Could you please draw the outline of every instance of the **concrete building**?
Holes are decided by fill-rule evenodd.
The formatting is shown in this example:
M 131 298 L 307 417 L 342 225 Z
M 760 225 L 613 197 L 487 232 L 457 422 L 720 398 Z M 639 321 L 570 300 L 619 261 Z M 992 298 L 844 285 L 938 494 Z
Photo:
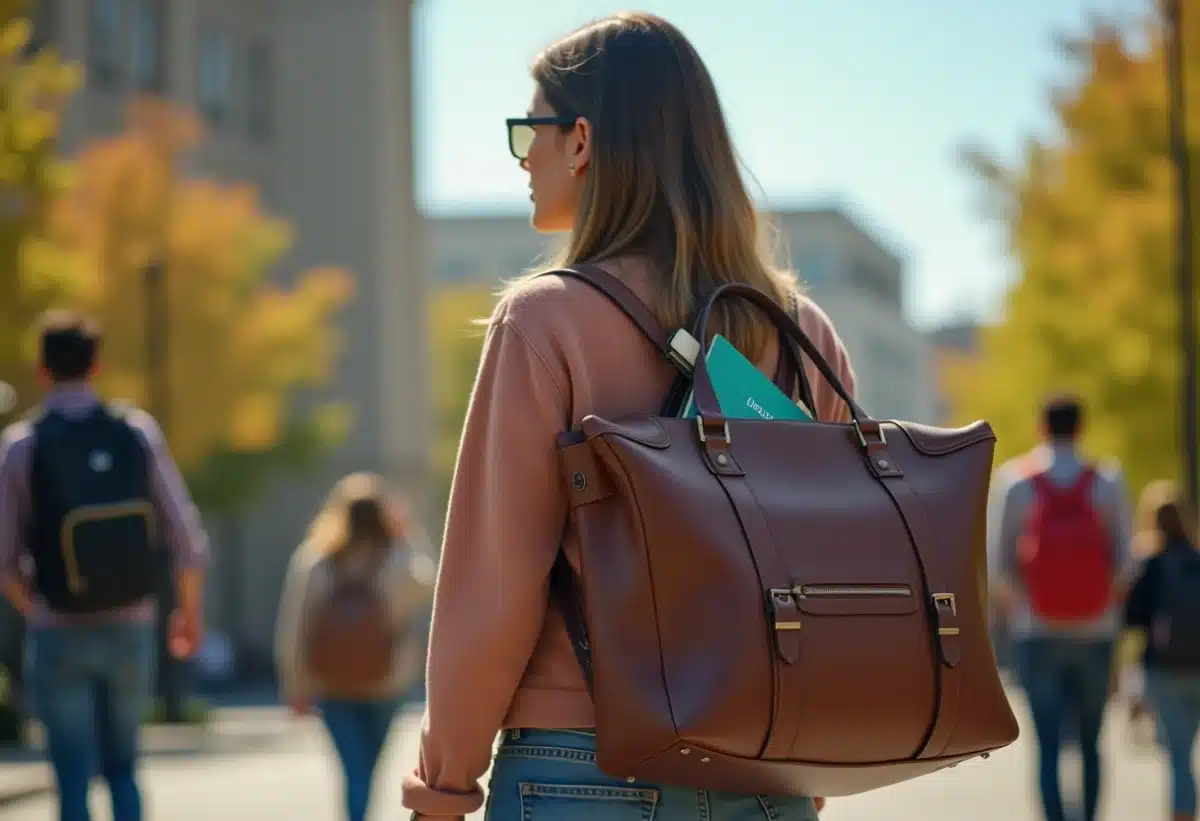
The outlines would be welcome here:
M 929 336 L 934 352 L 935 370 L 938 387 L 939 399 L 937 422 L 944 425 L 954 424 L 957 411 L 952 396 L 953 382 L 972 370 L 981 358 L 980 339 L 982 329 L 976 321 L 959 321 L 944 325 L 930 332 Z
M 863 408 L 875 416 L 931 423 L 939 416 L 930 342 L 906 317 L 903 301 L 903 261 L 838 208 L 784 211 L 774 214 L 783 246 L 790 250 L 791 263 L 812 296 L 831 316 L 846 344 L 858 377 L 858 395 Z M 435 281 L 449 284 L 470 281 L 493 284 L 528 267 L 549 248 L 549 241 L 529 228 L 527 211 L 508 214 L 476 215 L 441 215 L 429 218 L 429 251 Z
M 353 403 L 356 423 L 350 437 L 319 474 L 283 483 L 261 509 L 237 522 L 212 522 L 215 562 L 210 591 L 210 621 L 260 656 L 270 647 L 284 566 L 316 507 L 335 477 L 360 468 L 380 471 L 420 498 L 427 483 L 428 401 L 422 220 L 413 203 L 411 0 L 41 0 L 35 19 L 37 37 L 86 69 L 86 87 L 73 98 L 65 123 L 64 147 L 71 152 L 91 137 L 109 135 L 121 129 L 127 101 L 136 91 L 153 92 L 200 111 L 210 129 L 210 141 L 193 159 L 191 173 L 222 179 L 250 180 L 260 187 L 266 208 L 291 222 L 298 240 L 277 275 L 284 282 L 297 271 L 320 265 L 344 266 L 356 274 L 356 297 L 341 317 L 346 347 L 330 394 Z

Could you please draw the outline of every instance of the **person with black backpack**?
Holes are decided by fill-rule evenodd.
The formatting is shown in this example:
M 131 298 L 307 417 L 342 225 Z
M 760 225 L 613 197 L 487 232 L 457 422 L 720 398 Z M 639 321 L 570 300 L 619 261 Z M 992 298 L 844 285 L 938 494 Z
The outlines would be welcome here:
M 1172 821 L 1194 820 L 1197 812 L 1197 791 L 1192 752 L 1200 725 L 1200 553 L 1197 549 L 1195 526 L 1179 493 L 1170 482 L 1156 482 L 1145 489 L 1139 507 L 1143 526 L 1138 537 L 1148 558 L 1143 562 L 1125 605 L 1124 619 L 1126 626 L 1146 632 L 1142 662 L 1145 670 L 1148 694 L 1159 719 L 1160 739 L 1168 754 L 1171 773 Z
M 171 619 L 170 652 L 184 658 L 195 652 L 202 638 L 203 569 L 209 552 L 198 514 L 156 423 L 144 412 L 101 402 L 91 385 L 102 337 L 92 321 L 72 312 L 50 312 L 41 323 L 40 372 L 50 388 L 44 402 L 21 421 L 4 430 L 0 444 L 0 590 L 24 617 L 28 629 L 26 680 L 35 713 L 45 727 L 48 755 L 57 780 L 60 821 L 89 821 L 88 794 L 92 776 L 99 773 L 109 786 L 114 821 L 140 821 L 143 812 L 136 776 L 139 730 L 150 706 L 155 662 L 155 623 L 158 580 L 168 561 L 176 576 L 179 604 Z

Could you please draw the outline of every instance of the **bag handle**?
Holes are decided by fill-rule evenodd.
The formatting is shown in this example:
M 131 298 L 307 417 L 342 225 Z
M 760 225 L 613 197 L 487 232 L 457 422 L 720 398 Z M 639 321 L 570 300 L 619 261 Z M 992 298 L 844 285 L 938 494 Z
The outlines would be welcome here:
M 717 302 L 730 297 L 741 297 L 755 304 L 807 354 L 826 381 L 847 404 L 855 427 L 861 430 L 864 423 L 871 423 L 873 428 L 879 427 L 854 399 L 815 345 L 795 320 L 766 294 L 751 286 L 740 283 L 728 283 L 719 287 L 709 298 L 697 317 L 694 333 L 701 333 L 707 328 L 712 311 Z M 704 357 L 698 357 L 693 377 L 698 420 L 704 429 L 712 425 L 723 426 L 724 422 Z

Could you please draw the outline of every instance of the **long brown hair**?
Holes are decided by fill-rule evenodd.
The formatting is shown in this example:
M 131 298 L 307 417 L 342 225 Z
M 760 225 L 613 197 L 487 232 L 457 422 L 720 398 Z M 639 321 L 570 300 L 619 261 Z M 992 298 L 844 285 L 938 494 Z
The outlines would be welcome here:
M 1165 480 L 1161 480 L 1148 484 L 1140 496 L 1136 517 L 1136 534 L 1134 538 L 1134 552 L 1141 556 L 1148 556 L 1159 552 L 1168 545 L 1182 543 L 1196 545 L 1196 525 L 1188 506 L 1175 483 Z
M 361 472 L 346 476 L 333 487 L 322 509 L 311 523 L 306 543 L 310 549 L 321 555 L 333 557 L 351 547 L 386 548 L 408 531 L 408 515 L 403 504 L 387 487 L 382 477 L 372 473 Z
M 643 13 L 620 13 L 589 24 L 542 50 L 531 71 L 547 102 L 561 116 L 586 117 L 592 126 L 591 158 L 576 220 L 567 246 L 553 262 L 554 267 L 630 255 L 645 256 L 659 274 L 652 286 L 651 308 L 668 329 L 685 325 L 699 300 L 721 284 L 734 281 L 751 285 L 784 302 L 797 285 L 792 274 L 774 266 L 769 223 L 759 215 L 744 183 L 715 86 L 700 56 L 681 32 L 662 18 Z M 746 354 L 758 358 L 769 335 L 764 318 L 742 300 L 729 300 L 717 308 L 713 327 Z

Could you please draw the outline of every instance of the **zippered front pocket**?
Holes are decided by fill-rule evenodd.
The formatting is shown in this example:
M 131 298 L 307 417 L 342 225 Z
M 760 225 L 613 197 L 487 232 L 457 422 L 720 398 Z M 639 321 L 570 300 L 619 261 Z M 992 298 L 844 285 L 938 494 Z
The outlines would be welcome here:
M 814 583 L 794 585 L 792 592 L 799 610 L 812 615 L 846 616 L 861 615 L 899 615 L 915 612 L 918 603 L 912 586 L 905 584 Z
M 888 586 L 884 585 L 820 585 L 799 585 L 793 588 L 793 594 L 801 598 L 819 597 L 912 597 L 912 587 L 905 585 Z

